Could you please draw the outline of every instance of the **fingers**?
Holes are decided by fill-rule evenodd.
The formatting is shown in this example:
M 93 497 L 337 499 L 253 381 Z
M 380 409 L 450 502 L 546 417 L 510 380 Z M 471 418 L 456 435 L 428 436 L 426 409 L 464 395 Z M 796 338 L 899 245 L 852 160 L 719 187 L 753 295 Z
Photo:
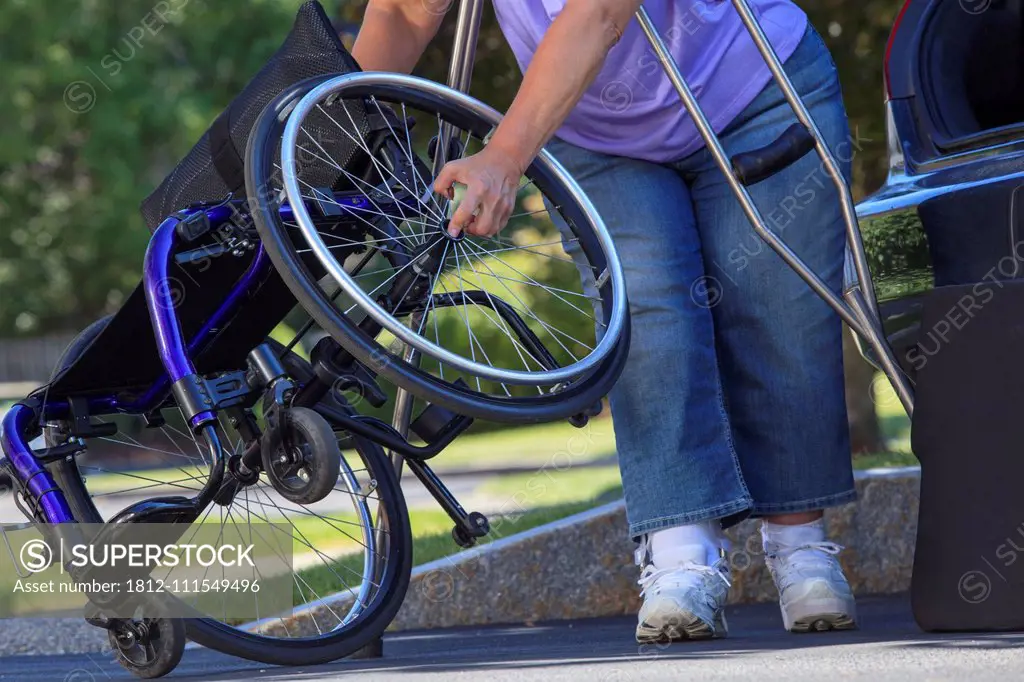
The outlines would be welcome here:
M 454 186 L 456 182 L 461 182 L 460 165 L 460 161 L 448 162 L 442 169 L 435 181 L 433 188 L 436 193 L 446 197 L 450 200 L 454 198 Z
M 475 220 L 466 226 L 466 233 L 483 238 L 495 236 L 505 227 L 514 206 L 514 196 L 510 199 L 501 188 L 485 196 Z
M 483 219 L 484 211 L 481 207 L 485 197 L 486 189 L 482 183 L 475 181 L 466 182 L 466 190 L 455 212 L 450 221 L 449 232 L 452 236 L 456 236 L 460 232 Z
M 516 193 L 503 178 L 502 173 L 496 173 L 481 162 L 479 155 L 447 163 L 442 169 L 434 183 L 434 191 L 453 201 L 456 197 L 454 188 L 457 183 L 465 187 L 457 207 L 449 222 L 448 233 L 455 238 L 462 232 L 481 237 L 490 237 L 495 235 L 505 226 L 514 208 Z

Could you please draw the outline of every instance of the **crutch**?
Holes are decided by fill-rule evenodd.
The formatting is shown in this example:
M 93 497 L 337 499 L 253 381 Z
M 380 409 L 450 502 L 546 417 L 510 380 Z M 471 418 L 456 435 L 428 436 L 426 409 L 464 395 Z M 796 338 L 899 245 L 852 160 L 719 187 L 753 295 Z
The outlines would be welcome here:
M 782 64 L 750 8 L 748 0 L 730 0 L 796 116 L 797 122 L 776 141 L 764 148 L 729 158 L 645 8 L 641 7 L 635 15 L 647 38 L 716 163 L 722 172 L 757 234 L 812 288 L 875 353 L 881 370 L 886 374 L 908 415 L 912 417 L 914 398 L 912 386 L 898 364 L 885 336 L 877 305 L 851 192 L 830 149 L 785 72 Z M 814 149 L 839 193 L 847 235 L 842 297 L 831 290 L 782 239 L 768 228 L 746 188 L 784 169 Z

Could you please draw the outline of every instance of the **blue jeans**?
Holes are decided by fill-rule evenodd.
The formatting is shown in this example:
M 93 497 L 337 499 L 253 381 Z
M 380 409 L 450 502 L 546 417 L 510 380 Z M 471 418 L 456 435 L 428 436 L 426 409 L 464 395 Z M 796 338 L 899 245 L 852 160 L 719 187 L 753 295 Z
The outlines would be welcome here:
M 745 517 L 811 511 L 855 500 L 845 400 L 840 318 L 757 236 L 707 149 L 667 165 L 596 153 L 555 140 L 549 148 L 579 182 L 607 224 L 623 262 L 632 319 L 632 348 L 622 377 L 610 397 L 631 536 L 636 537 L 664 528 L 719 518 L 726 528 Z M 841 289 L 845 235 L 838 194 L 816 154 L 812 153 L 777 175 L 749 189 L 768 224 L 835 291 Z M 848 177 L 852 146 L 835 65 L 819 35 L 810 28 L 796 52 L 784 67 Z M 778 138 L 796 119 L 774 81 L 720 136 L 729 155 L 759 148 Z

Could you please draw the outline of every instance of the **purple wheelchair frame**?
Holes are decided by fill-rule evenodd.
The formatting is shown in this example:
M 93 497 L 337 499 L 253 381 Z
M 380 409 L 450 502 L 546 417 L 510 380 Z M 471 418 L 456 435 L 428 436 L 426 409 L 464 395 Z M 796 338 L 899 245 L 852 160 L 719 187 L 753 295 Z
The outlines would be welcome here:
M 228 296 L 192 339 L 186 343 L 175 309 L 172 293 L 167 285 L 169 268 L 179 243 L 178 224 L 202 211 L 213 229 L 228 224 L 236 213 L 232 205 L 222 205 L 189 209 L 168 218 L 154 231 L 145 255 L 143 279 L 144 291 L 158 350 L 165 372 L 139 399 L 126 404 L 114 396 L 93 397 L 88 403 L 91 414 L 143 414 L 158 408 L 175 382 L 197 374 L 191 357 L 202 351 L 220 325 L 237 311 L 241 302 L 253 289 L 270 267 L 270 261 L 262 245 L 258 245 L 249 267 L 234 285 Z M 64 494 L 26 441 L 26 434 L 35 422 L 66 417 L 71 407 L 67 401 L 46 402 L 39 412 L 24 403 L 15 404 L 4 417 L 0 447 L 11 462 L 12 474 L 37 503 L 44 520 L 52 524 L 77 522 Z M 213 456 L 211 477 L 197 499 L 202 500 L 216 490 L 223 476 L 223 450 L 213 424 L 217 417 L 212 410 L 192 416 L 190 425 L 193 430 L 202 431 Z M 283 220 L 290 220 L 291 208 L 285 204 L 279 209 Z

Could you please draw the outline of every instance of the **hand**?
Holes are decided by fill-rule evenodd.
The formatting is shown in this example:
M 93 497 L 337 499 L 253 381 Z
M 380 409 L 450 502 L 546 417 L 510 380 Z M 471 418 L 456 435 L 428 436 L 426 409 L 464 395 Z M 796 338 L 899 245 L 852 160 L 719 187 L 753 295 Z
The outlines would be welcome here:
M 523 169 L 511 156 L 494 147 L 487 147 L 477 154 L 446 164 L 434 183 L 434 191 L 445 196 L 450 200 L 454 200 L 454 184 L 459 183 L 466 186 L 462 201 L 451 218 L 448 230 L 451 236 L 456 237 L 463 231 L 469 234 L 482 237 L 491 237 L 497 234 L 508 222 L 514 208 Z

